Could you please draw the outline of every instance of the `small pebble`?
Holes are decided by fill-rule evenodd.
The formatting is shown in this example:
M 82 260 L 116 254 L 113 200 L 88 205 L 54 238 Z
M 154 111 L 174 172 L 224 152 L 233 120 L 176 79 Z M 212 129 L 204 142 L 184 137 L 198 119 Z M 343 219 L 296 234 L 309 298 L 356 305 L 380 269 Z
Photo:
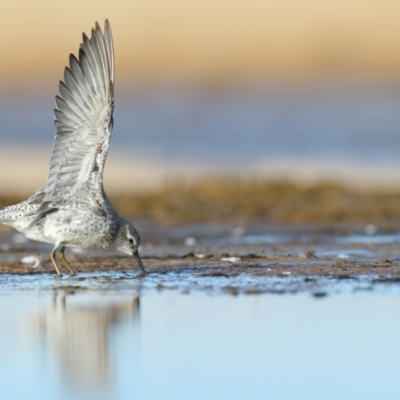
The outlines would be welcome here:
M 83 254 L 87 251 L 86 249 L 82 248 L 71 248 L 70 250 L 72 253 Z
M 311 250 L 312 251 L 307 251 L 307 252 L 300 255 L 300 258 L 311 259 L 316 258 L 316 256 L 315 251 Z

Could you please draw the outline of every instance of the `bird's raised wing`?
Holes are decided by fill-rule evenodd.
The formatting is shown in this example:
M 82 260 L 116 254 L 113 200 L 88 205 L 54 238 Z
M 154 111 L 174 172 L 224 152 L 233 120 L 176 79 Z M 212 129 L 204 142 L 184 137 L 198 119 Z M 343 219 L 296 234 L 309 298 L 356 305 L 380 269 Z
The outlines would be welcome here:
M 50 203 L 56 203 L 64 198 L 75 189 L 87 189 L 93 196 L 101 201 L 103 189 L 103 170 L 108 151 L 113 122 L 114 58 L 112 34 L 109 22 L 106 20 L 103 33 L 97 22 L 91 32 L 90 40 L 84 33 L 80 47 L 78 60 L 72 53 L 69 59 L 69 67 L 65 67 L 64 80 L 59 83 L 60 94 L 56 97 L 55 122 L 56 132 L 45 194 L 43 202 Z

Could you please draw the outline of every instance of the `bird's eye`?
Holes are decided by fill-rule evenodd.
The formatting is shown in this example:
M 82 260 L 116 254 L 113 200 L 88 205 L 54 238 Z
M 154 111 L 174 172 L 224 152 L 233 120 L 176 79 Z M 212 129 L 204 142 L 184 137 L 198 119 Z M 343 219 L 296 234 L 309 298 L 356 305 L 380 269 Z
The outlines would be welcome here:
M 131 237 L 129 240 L 129 243 L 133 244 L 133 239 Z

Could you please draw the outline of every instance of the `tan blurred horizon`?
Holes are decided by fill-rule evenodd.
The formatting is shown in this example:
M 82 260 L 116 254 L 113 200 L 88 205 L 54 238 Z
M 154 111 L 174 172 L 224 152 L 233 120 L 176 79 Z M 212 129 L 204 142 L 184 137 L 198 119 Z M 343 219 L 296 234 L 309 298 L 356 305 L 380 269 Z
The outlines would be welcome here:
M 178 0 L 160 1 L 92 1 L 62 0 L 57 2 L 21 0 L 17 2 L 6 1 L 0 2 L 0 12 L 3 17 L 0 29 L 0 46 L 2 54 L 0 85 L 41 84 L 45 82 L 51 85 L 60 80 L 70 52 L 77 53 L 82 31 L 88 33 L 96 20 L 103 24 L 105 17 L 111 21 L 115 44 L 118 82 L 123 83 L 174 80 L 180 82 L 202 82 L 239 81 L 255 79 L 276 80 L 312 78 L 322 76 L 359 77 L 377 77 L 381 79 L 400 79 L 400 1 L 359 0 L 351 2 L 333 0 L 281 1 L 275 0 L 267 2 L 259 0 L 239 1 L 182 1 Z
M 202 164 L 193 162 L 184 162 L 180 160 L 170 160 L 166 163 L 161 159 L 145 157 L 133 157 L 129 151 L 113 148 L 107 160 L 104 176 L 104 186 L 109 195 L 132 195 L 159 191 L 164 188 L 173 185 L 185 187 L 189 184 L 210 180 L 246 182 L 278 182 L 295 184 L 299 187 L 304 187 L 321 184 L 337 184 L 356 191 L 398 191 L 398 176 L 399 164 L 373 164 L 358 160 L 333 163 L 329 160 L 321 160 L 309 159 L 300 156 L 296 157 L 249 162 L 246 168 L 233 165 Z M 24 147 L 12 145 L 8 145 L 0 147 L 0 197 L 7 196 L 27 197 L 33 194 L 37 189 L 46 185 L 50 154 L 46 151 L 37 146 Z

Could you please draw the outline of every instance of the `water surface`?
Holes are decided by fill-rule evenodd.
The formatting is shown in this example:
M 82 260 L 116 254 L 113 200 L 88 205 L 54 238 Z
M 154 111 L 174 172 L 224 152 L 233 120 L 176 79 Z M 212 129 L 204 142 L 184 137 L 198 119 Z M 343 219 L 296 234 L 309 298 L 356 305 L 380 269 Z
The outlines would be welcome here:
M 300 88 L 246 87 L 220 91 L 164 89 L 144 91 L 122 91 L 116 94 L 115 125 L 110 155 L 112 159 L 122 151 L 134 159 L 159 161 L 161 169 L 163 164 L 182 166 L 219 167 L 220 171 L 243 172 L 260 165 L 269 165 L 270 175 L 283 170 L 292 170 L 293 175 L 301 164 L 305 169 L 318 167 L 344 172 L 356 166 L 366 168 L 369 178 L 383 168 L 387 173 L 392 171 L 386 167 L 395 165 L 399 168 L 398 155 L 400 144 L 400 117 L 398 111 L 400 107 L 400 91 L 396 88 L 379 85 L 350 86 L 340 82 L 336 85 L 315 86 L 311 85 Z M 52 111 L 55 93 L 48 92 L 34 97 L 22 93 L 13 98 L 0 96 L 0 140 L 2 145 L 37 146 L 50 152 L 54 133 Z
M 28 294 L 14 293 L 1 294 L 0 329 L 0 382 L 2 398 L 29 398 L 33 399 L 76 398 L 157 399 L 355 399 L 396 399 L 400 394 L 397 379 L 400 354 L 399 338 L 400 299 L 399 295 L 343 295 L 317 299 L 307 295 L 285 296 L 262 295 L 246 296 L 187 295 L 171 292 L 146 294 L 138 298 L 135 294 L 85 293 L 71 295 L 43 293 Z

